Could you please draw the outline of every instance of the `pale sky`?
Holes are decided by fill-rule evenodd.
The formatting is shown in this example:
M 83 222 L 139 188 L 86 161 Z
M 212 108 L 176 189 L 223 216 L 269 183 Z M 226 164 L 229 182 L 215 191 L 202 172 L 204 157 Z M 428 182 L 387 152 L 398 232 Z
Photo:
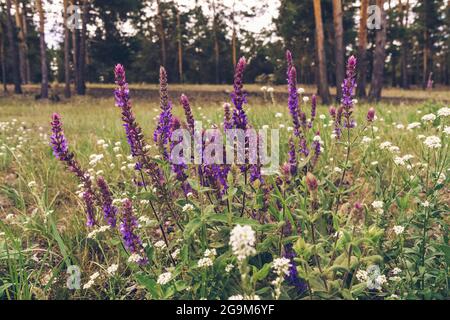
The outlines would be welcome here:
M 267 3 L 268 7 L 264 9 L 260 7 L 256 13 L 258 15 L 253 18 L 249 18 L 239 22 L 239 26 L 244 29 L 255 33 L 259 33 L 264 29 L 273 29 L 272 19 L 278 16 L 279 0 L 254 0 L 251 4 L 262 5 Z M 62 11 L 63 0 L 53 0 L 51 5 L 48 0 L 43 0 L 46 12 L 46 39 L 49 47 L 56 46 L 62 41 L 62 24 L 63 22 Z M 246 6 L 245 1 L 235 0 L 221 0 L 221 3 L 230 9 L 235 3 L 235 10 L 245 9 Z M 178 1 L 182 8 L 190 8 L 194 7 L 196 0 L 178 0 Z M 207 2 L 199 0 L 198 2 L 202 7 L 204 11 L 207 15 L 211 12 Z M 124 29 L 132 34 L 134 30 L 125 24 Z M 154 14 L 155 5 L 148 10 L 148 14 Z M 35 16 L 35 20 L 39 19 Z

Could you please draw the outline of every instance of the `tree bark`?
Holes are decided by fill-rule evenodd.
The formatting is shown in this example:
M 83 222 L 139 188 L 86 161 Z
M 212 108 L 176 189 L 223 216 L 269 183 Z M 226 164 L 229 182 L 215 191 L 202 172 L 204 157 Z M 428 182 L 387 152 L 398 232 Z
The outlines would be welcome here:
M 161 52 L 162 66 L 166 68 L 166 54 L 167 56 L 166 47 L 166 42 L 164 28 L 164 22 L 162 13 L 160 0 L 157 0 L 157 7 L 158 23 L 158 27 L 159 35 L 161 46 Z
M 6 15 L 7 33 L 10 51 L 12 75 L 14 86 L 14 92 L 17 94 L 22 94 L 21 82 L 20 71 L 20 60 L 18 50 L 19 52 L 17 41 L 15 35 L 15 29 L 11 14 L 11 0 L 6 0 Z
M 64 0 L 63 4 L 64 6 L 63 10 L 64 18 L 64 73 L 65 83 L 64 94 L 66 98 L 70 98 L 71 96 L 70 79 L 70 35 L 69 30 L 67 24 L 68 14 L 67 10 L 68 6 L 68 0 Z
M 182 36 L 181 23 L 180 14 L 178 9 L 177 7 L 177 12 L 176 16 L 177 20 L 177 34 L 178 54 L 178 62 L 179 80 L 181 84 L 183 81 L 183 63 L 182 44 Z
M 377 6 L 381 9 L 381 22 L 380 29 L 376 33 L 376 46 L 374 52 L 373 70 L 372 74 L 371 85 L 369 96 L 369 101 L 378 101 L 381 99 L 381 95 L 383 84 L 384 71 L 385 57 L 386 35 L 386 13 L 383 7 L 384 0 L 377 0 L 376 2 Z
M 72 47 L 73 65 L 74 73 L 73 71 L 74 77 L 74 82 L 77 94 L 78 92 L 77 87 L 78 89 L 80 81 L 79 77 L 79 74 L 78 69 L 79 71 L 80 51 L 79 45 L 80 37 L 79 32 L 75 26 L 72 31 Z M 71 0 L 73 6 L 77 5 L 77 4 L 76 0 Z
M 0 34 L 0 61 L 1 65 L 2 77 L 3 90 L 6 94 L 8 92 L 6 78 L 6 72 L 5 53 L 5 48 L 4 29 L 0 22 L 1 31 L 3 31 Z
M 39 28 L 40 50 L 41 74 L 42 78 L 41 83 L 41 99 L 48 99 L 48 76 L 47 63 L 46 54 L 45 31 L 45 16 L 42 4 L 42 0 L 36 0 L 36 4 L 39 16 Z
M 316 54 L 317 58 L 318 78 L 318 92 L 322 100 L 322 103 L 326 104 L 330 104 L 330 96 L 327 75 L 326 60 L 324 46 L 324 34 L 322 18 L 321 9 L 321 5 L 320 0 L 314 0 L 313 4 L 314 6 L 314 11 L 316 31 Z
M 87 45 L 86 47 L 87 29 L 87 24 L 89 8 L 88 4 L 88 0 L 82 0 L 82 26 L 80 38 L 79 54 L 78 71 L 77 69 L 78 75 L 77 95 L 85 95 L 86 91 L 85 79 L 86 77 L 86 53 Z
M 26 64 L 27 58 L 27 46 L 25 37 L 23 21 L 22 14 L 23 14 L 22 9 L 20 5 L 20 0 L 14 0 L 15 10 L 15 15 L 16 25 L 18 29 L 17 37 L 19 45 L 18 46 L 19 49 L 20 71 L 22 83 L 28 83 L 29 79 L 27 77 L 27 68 Z
M 367 32 L 368 6 L 369 0 L 361 0 L 360 17 L 359 29 L 358 34 L 358 63 L 357 86 L 357 96 L 361 98 L 366 98 L 366 85 L 367 63 L 366 59 L 367 51 Z
M 233 1 L 232 15 L 231 20 L 232 18 L 232 26 L 233 24 L 232 33 L 232 59 L 233 67 L 235 67 L 237 63 L 237 59 L 236 38 L 236 32 L 235 13 L 235 1 Z
M 344 64 L 345 56 L 344 50 L 343 31 L 343 23 L 342 0 L 333 0 L 333 16 L 335 39 L 335 53 L 336 75 L 336 101 L 339 101 L 342 95 L 342 89 L 341 85 L 343 82 L 345 74 L 345 68 Z
M 408 66 L 408 47 L 409 43 L 407 40 L 408 27 L 409 5 L 409 0 L 406 0 L 405 6 L 403 6 L 402 2 L 403 1 L 399 0 L 399 10 L 401 14 L 401 25 L 404 31 L 404 38 L 406 38 L 402 41 L 401 56 L 401 87 L 404 89 L 409 89 Z
M 212 1 L 213 21 L 213 27 L 214 47 L 215 67 L 215 84 L 220 83 L 220 72 L 219 74 L 220 68 L 219 66 L 220 62 L 220 55 L 217 31 L 217 22 L 216 9 L 215 2 L 214 0 Z

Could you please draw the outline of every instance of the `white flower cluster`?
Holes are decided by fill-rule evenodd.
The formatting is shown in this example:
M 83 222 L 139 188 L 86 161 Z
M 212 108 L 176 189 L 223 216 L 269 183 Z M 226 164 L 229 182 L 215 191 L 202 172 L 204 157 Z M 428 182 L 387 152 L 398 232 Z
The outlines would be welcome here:
M 423 143 L 424 143 L 424 145 L 431 149 L 437 149 L 441 148 L 442 144 L 441 145 L 441 140 L 439 137 L 435 136 L 428 136 L 430 137 L 426 137 Z
M 92 287 L 92 285 L 94 285 L 96 279 L 100 276 L 99 272 L 94 272 L 96 273 L 93 273 L 90 277 L 89 281 L 83 285 L 83 289 L 88 289 Z
M 91 231 L 87 236 L 87 238 L 93 239 L 100 233 L 102 233 L 110 229 L 110 227 L 109 225 L 105 225 Z
M 445 117 L 450 116 L 450 108 L 448 107 L 444 107 L 440 109 L 439 109 L 437 113 L 439 117 Z
M 429 114 L 424 115 L 421 119 L 423 122 L 434 122 L 432 121 L 436 120 L 436 115 L 435 115 L 431 113 Z
M 396 235 L 400 235 L 404 232 L 405 228 L 403 226 L 397 225 L 393 227 L 393 230 Z
M 412 129 L 418 128 L 422 125 L 421 124 L 420 122 L 413 122 L 409 124 L 408 123 L 407 129 L 410 130 L 414 130 Z
M 165 285 L 166 284 L 172 280 L 172 273 L 170 272 L 167 272 L 160 274 L 157 280 L 157 284 L 161 285 Z
M 397 153 L 401 150 L 396 146 L 391 143 L 392 142 L 386 141 L 380 144 L 380 149 L 383 150 L 387 149 L 388 150 L 392 153 Z
M 244 260 L 248 257 L 254 255 L 256 252 L 255 248 L 254 248 L 256 240 L 255 233 L 250 226 L 246 225 L 245 226 L 237 225 L 232 229 L 230 236 L 229 244 L 231 245 L 233 254 L 235 255 L 240 262 Z
M 257 295 L 245 295 L 245 296 L 238 294 L 239 295 L 234 295 L 229 297 L 228 300 L 261 300 L 259 296 Z
M 274 290 L 274 297 L 277 301 L 278 300 L 281 294 L 281 286 L 285 276 L 289 275 L 289 269 L 291 265 L 290 260 L 286 258 L 282 257 L 283 258 L 278 258 L 274 259 L 272 267 L 274 271 L 277 276 L 275 280 L 271 282 L 273 286 L 274 284 L 275 289 Z
M 198 267 L 203 268 L 205 268 L 213 266 L 213 262 L 217 254 L 216 249 L 206 249 L 204 253 L 204 256 L 198 262 Z
M 415 156 L 408 154 L 402 157 L 398 157 L 398 156 L 394 158 L 394 163 L 397 165 L 403 166 L 407 164 L 407 162 L 411 160 Z
M 191 204 L 185 204 L 182 209 L 182 212 L 190 212 L 190 211 L 194 210 L 194 206 Z
M 384 204 L 383 201 L 378 201 L 380 200 L 372 202 L 372 206 L 378 214 L 382 214 L 384 212 L 383 208 Z

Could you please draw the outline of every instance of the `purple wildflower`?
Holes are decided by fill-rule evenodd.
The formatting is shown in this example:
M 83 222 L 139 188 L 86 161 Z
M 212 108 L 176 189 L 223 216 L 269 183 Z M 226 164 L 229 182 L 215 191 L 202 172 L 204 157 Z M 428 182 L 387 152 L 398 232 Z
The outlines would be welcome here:
M 243 73 L 246 66 L 246 61 L 244 57 L 241 57 L 238 62 L 235 69 L 234 80 L 234 90 L 231 96 L 232 101 L 235 107 L 233 111 L 232 122 L 234 128 L 239 129 L 247 129 L 247 122 L 248 124 L 247 116 L 242 106 L 247 102 L 246 97 L 246 93 L 243 89 Z
M 299 137 L 300 134 L 300 130 L 299 111 L 298 100 L 297 83 L 296 79 L 297 75 L 295 67 L 291 66 L 288 72 L 288 90 L 289 94 L 288 101 L 288 106 L 292 117 L 294 128 L 294 134 Z
M 311 124 L 312 126 L 312 122 L 315 120 L 317 107 L 317 97 L 314 93 L 311 98 Z
M 113 201 L 110 189 L 104 178 L 100 176 L 100 177 L 97 178 L 97 184 L 101 192 L 102 200 L 102 206 L 104 214 L 105 219 L 109 225 L 113 228 L 116 226 L 116 218 L 118 210 L 118 208 L 117 207 L 113 205 Z
M 320 142 L 322 141 L 320 137 L 320 133 L 318 130 L 314 138 L 312 145 L 313 151 L 314 149 L 314 154 L 312 160 L 312 166 L 314 167 L 316 164 L 321 153 L 321 146 Z
M 120 231 L 122 235 L 124 242 L 125 247 L 130 253 L 134 254 L 138 254 L 140 257 L 139 264 L 143 265 L 148 263 L 148 259 L 145 255 L 144 249 L 140 237 L 135 233 L 138 225 L 137 220 L 133 213 L 133 209 L 131 200 L 125 199 L 122 206 L 122 221 L 120 225 Z
M 284 256 L 290 260 L 289 274 L 285 277 L 287 282 L 292 286 L 296 288 L 298 294 L 301 294 L 306 291 L 307 287 L 307 285 L 305 281 L 298 276 L 298 273 L 296 263 L 294 259 L 296 255 L 292 247 L 293 247 L 292 244 L 289 244 L 285 245 L 285 252 Z
M 168 89 L 167 74 L 165 69 L 161 65 L 160 72 L 160 104 L 161 112 L 159 118 L 159 122 L 155 131 L 154 132 L 154 141 L 158 143 L 162 152 L 164 159 L 168 160 L 168 153 L 165 145 L 169 142 L 171 132 L 170 130 L 172 118 L 172 105 L 169 99 L 168 94 Z
M 341 101 L 344 109 L 344 116 L 345 118 L 344 127 L 350 128 L 354 127 L 354 123 L 351 117 L 353 110 L 353 98 L 355 94 L 355 90 L 357 85 L 356 82 L 356 67 L 357 61 L 355 57 L 351 56 L 348 60 L 347 64 L 346 77 L 342 84 L 342 97 Z
M 95 215 L 95 201 L 97 198 L 93 190 L 90 176 L 81 168 L 79 164 L 74 158 L 74 154 L 69 151 L 67 141 L 64 134 L 60 115 L 55 112 L 52 116 L 52 120 L 51 124 L 52 128 L 52 134 L 50 138 L 54 156 L 58 159 L 66 163 L 69 170 L 75 174 L 82 183 L 84 188 L 83 197 L 85 204 L 85 208 L 87 216 L 87 225 L 92 226 L 96 224 Z
M 288 146 L 289 144 L 289 171 L 291 175 L 292 176 L 296 176 L 298 168 L 297 166 L 297 162 L 295 146 L 293 141 L 291 137 L 289 140 Z
M 375 113 L 376 113 L 374 108 L 370 108 L 368 111 L 367 116 L 367 121 L 369 122 L 373 122 L 375 118 Z
M 180 101 L 183 107 L 187 123 L 189 129 L 192 135 L 194 132 L 195 122 L 193 117 L 192 112 L 189 101 L 186 95 L 182 94 L 180 98 Z
M 293 61 L 292 54 L 290 50 L 287 50 L 286 53 L 287 69 L 287 73 L 289 79 L 289 77 L 290 71 L 293 66 Z
M 182 159 L 182 156 L 178 155 L 176 156 L 178 156 L 176 160 L 171 158 L 172 167 L 172 171 L 176 174 L 176 179 L 181 182 L 182 188 L 185 194 L 186 195 L 193 190 L 187 181 L 188 175 L 184 172 L 187 168 L 187 166 Z M 174 131 L 180 129 L 181 127 L 180 121 L 176 117 L 172 117 L 171 131 Z M 171 157 L 174 147 L 179 143 L 183 143 L 183 141 L 176 143 L 172 141 L 171 142 Z M 178 162 L 181 160 L 180 164 Z
M 122 65 L 118 64 L 114 69 L 117 87 L 114 92 L 115 94 L 116 105 L 121 108 L 122 119 L 124 123 L 123 125 L 125 129 L 128 142 L 130 146 L 132 156 L 137 159 L 135 170 L 144 171 L 152 177 L 153 181 L 156 185 L 162 185 L 164 182 L 164 178 L 156 163 L 150 161 L 147 153 L 146 144 L 141 127 L 138 124 L 132 111 L 132 107 L 129 93 L 128 84 L 126 81 L 125 71 Z
M 115 68 L 115 79 L 117 86 L 114 92 L 115 96 L 116 106 L 120 107 L 122 112 L 122 119 L 124 123 L 123 125 L 125 129 L 128 142 L 130 146 L 131 150 L 131 155 L 134 157 L 140 157 L 146 155 L 145 148 L 145 142 L 144 142 L 142 130 L 137 123 L 135 119 L 134 115 L 132 111 L 128 85 L 126 81 L 126 76 L 124 68 L 121 64 L 117 64 Z
M 300 140 L 300 144 L 299 142 L 300 148 L 300 152 L 306 157 L 308 157 L 310 152 L 308 148 L 306 139 L 305 137 L 301 137 Z
M 228 103 L 224 103 L 223 107 L 224 109 L 224 129 L 227 130 L 232 128 L 231 116 L 231 112 L 230 109 L 231 105 Z

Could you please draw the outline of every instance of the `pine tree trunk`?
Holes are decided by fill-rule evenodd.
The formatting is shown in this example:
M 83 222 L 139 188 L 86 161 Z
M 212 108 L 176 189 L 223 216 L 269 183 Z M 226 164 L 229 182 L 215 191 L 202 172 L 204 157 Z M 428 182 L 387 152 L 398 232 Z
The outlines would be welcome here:
M 159 36 L 161 45 L 161 49 L 162 67 L 163 65 L 166 69 L 166 53 L 167 55 L 166 48 L 166 41 L 164 29 L 164 22 L 162 13 L 160 0 L 157 0 L 157 13 L 159 22 L 158 23 Z
M 386 34 L 386 13 L 383 8 L 384 0 L 377 0 L 376 2 L 377 6 L 381 9 L 381 22 L 380 29 L 376 33 L 376 46 L 374 52 L 373 70 L 372 74 L 371 85 L 369 96 L 369 101 L 379 101 L 381 98 L 381 94 L 383 85 L 383 81 L 385 58 Z
M 85 79 L 86 71 L 86 47 L 87 27 L 88 13 L 89 11 L 88 0 L 82 0 L 82 25 L 80 39 L 79 54 L 78 71 L 77 69 L 78 76 L 77 95 L 85 95 L 86 91 Z
M 26 41 L 28 38 L 28 31 L 27 12 L 28 8 L 27 7 L 25 3 L 24 2 L 23 9 L 22 20 L 24 36 Z M 26 58 L 25 62 L 26 66 L 26 79 L 27 84 L 32 82 L 31 75 L 31 69 L 29 55 L 29 48 L 27 44 Z
M 68 6 L 68 0 L 64 0 L 63 6 L 64 5 L 63 11 L 64 15 L 64 73 L 65 83 L 64 94 L 66 98 L 70 98 L 71 96 L 70 79 L 70 35 L 69 30 L 67 24 L 68 14 L 67 10 Z
M 11 0 L 6 0 L 6 17 L 7 33 L 10 51 L 12 74 L 14 85 L 14 92 L 17 94 L 22 94 L 21 82 L 20 69 L 20 64 L 19 51 L 17 41 L 15 35 L 15 30 L 14 25 L 11 14 Z
M 366 59 L 367 51 L 367 32 L 368 6 L 369 0 L 361 0 L 360 19 L 358 35 L 358 63 L 357 86 L 357 96 L 361 98 L 366 98 L 366 88 L 367 66 L 367 57 Z
M 318 92 L 322 100 L 322 103 L 326 104 L 330 104 L 330 96 L 327 76 L 326 61 L 324 46 L 324 34 L 322 18 L 321 9 L 321 5 L 320 0 L 314 0 L 314 11 L 316 31 L 316 53 L 317 57 L 318 79 Z
M 41 99 L 48 99 L 48 84 L 49 86 L 48 77 L 47 63 L 46 54 L 45 31 L 45 16 L 42 4 L 42 0 L 36 0 L 36 4 L 39 16 L 39 27 L 40 49 L 41 75 L 42 76 L 41 85 Z
M 401 25 L 405 32 L 405 38 L 402 42 L 401 55 L 401 78 L 402 76 L 401 87 L 404 89 L 409 89 L 408 70 L 408 47 L 409 43 L 406 36 L 408 27 L 409 5 L 409 0 L 406 1 L 404 8 L 401 0 L 399 2 L 399 10 L 401 14 Z
M 216 84 L 220 83 L 220 73 L 219 75 L 220 69 L 219 65 L 220 63 L 220 55 L 217 30 L 217 20 L 215 2 L 214 0 L 212 1 L 213 25 L 213 33 L 214 41 L 215 71 L 215 82 Z
M 2 31 L 0 34 L 0 61 L 1 65 L 2 77 L 3 90 L 6 94 L 8 92 L 6 80 L 6 72 L 5 53 L 5 47 L 4 30 L 2 25 L 0 23 L 0 27 L 2 27 Z
M 344 46 L 343 35 L 343 19 L 342 4 L 341 0 L 333 0 L 333 16 L 335 39 L 335 53 L 336 75 L 336 101 L 339 101 L 342 95 L 342 89 L 341 85 L 343 82 L 345 74 L 344 60 L 345 60 Z
M 26 62 L 27 52 L 27 47 L 25 39 L 24 29 L 22 15 L 22 11 L 19 0 L 14 0 L 15 8 L 15 14 L 16 26 L 18 27 L 18 31 L 17 36 L 19 45 L 18 46 L 19 49 L 20 71 L 22 83 L 28 83 L 27 74 Z
M 177 34 L 178 54 L 178 60 L 179 80 L 181 84 L 183 81 L 183 64 L 182 45 L 182 36 L 181 23 L 180 14 L 177 8 L 177 15 L 176 13 L 177 23 Z
M 73 71 L 74 77 L 75 90 L 78 94 L 79 81 L 80 82 L 79 78 L 79 74 L 78 69 L 79 71 L 80 52 L 79 45 L 80 37 L 78 29 L 75 26 L 72 31 L 72 47 L 73 65 L 74 73 Z M 77 5 L 76 0 L 72 0 L 72 5 Z

